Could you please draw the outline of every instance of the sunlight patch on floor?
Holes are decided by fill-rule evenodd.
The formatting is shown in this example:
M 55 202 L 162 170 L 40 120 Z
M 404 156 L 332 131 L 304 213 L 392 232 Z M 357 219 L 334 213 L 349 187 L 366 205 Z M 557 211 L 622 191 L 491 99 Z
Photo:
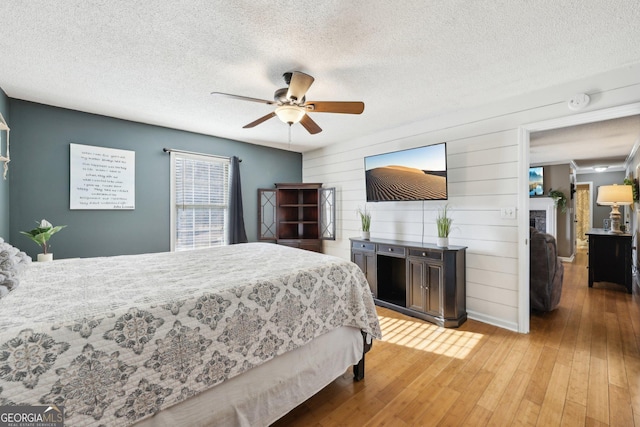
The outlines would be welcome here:
M 383 337 L 382 341 L 415 349 L 444 355 L 455 358 L 464 359 L 475 346 L 479 343 L 483 336 L 482 334 L 441 327 L 427 322 L 416 320 L 406 320 L 382 316 L 378 315 L 382 331 Z

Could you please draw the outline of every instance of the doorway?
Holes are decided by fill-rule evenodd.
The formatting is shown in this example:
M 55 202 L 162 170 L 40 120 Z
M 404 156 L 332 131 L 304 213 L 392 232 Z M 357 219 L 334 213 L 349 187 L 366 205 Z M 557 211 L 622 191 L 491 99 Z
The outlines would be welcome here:
M 586 234 L 592 226 L 592 215 L 591 211 L 592 201 L 592 182 L 576 182 L 575 205 L 575 225 L 576 247 L 580 249 L 588 247 L 587 238 Z
M 530 147 L 530 132 L 562 128 L 570 126 L 601 121 L 640 114 L 640 103 L 631 104 L 567 116 L 523 125 L 518 128 L 519 172 L 518 211 L 523 212 L 529 212 L 529 203 L 528 180 L 530 161 L 529 153 Z M 529 277 L 530 258 L 529 247 L 529 220 L 528 215 L 519 215 L 518 222 L 518 231 L 519 239 L 518 250 L 519 254 L 518 283 L 518 331 L 522 333 L 528 333 L 530 324 Z M 590 191 L 591 198 L 594 191 Z

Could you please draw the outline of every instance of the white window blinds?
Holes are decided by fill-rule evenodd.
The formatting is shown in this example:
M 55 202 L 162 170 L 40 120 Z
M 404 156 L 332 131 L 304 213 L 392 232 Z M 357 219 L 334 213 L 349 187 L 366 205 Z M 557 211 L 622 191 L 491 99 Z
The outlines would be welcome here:
M 172 237 L 171 242 L 172 250 L 179 251 L 225 245 L 226 241 L 228 218 L 229 180 L 230 160 L 226 158 L 221 158 L 171 152 L 172 176 L 171 196 L 172 200 Z

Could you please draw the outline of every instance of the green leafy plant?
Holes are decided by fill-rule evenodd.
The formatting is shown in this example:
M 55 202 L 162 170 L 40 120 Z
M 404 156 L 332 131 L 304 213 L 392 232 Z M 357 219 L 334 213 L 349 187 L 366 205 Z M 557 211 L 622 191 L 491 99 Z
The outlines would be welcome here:
M 367 232 L 371 231 L 370 230 L 371 220 L 371 212 L 367 211 L 365 206 L 364 210 L 363 210 L 359 208 L 357 212 L 360 218 L 361 222 L 362 231 Z
M 448 205 L 445 205 L 444 207 L 438 210 L 438 215 L 436 219 L 437 230 L 438 232 L 438 237 L 443 238 L 448 237 L 451 231 L 451 227 L 453 220 L 452 218 L 448 217 Z
M 625 185 L 629 185 L 632 186 L 633 201 L 637 202 L 639 201 L 638 188 L 638 181 L 630 178 L 625 178 L 623 182 Z
M 552 198 L 554 201 L 555 206 L 560 208 L 562 213 L 566 213 L 567 209 L 567 199 L 565 195 L 562 191 L 549 189 L 548 196 Z
M 44 219 L 39 223 L 39 226 L 33 229 L 28 232 L 20 231 L 20 233 L 25 235 L 35 242 L 37 244 L 42 247 L 44 254 L 47 254 L 48 246 L 48 241 L 52 235 L 56 233 L 66 226 L 66 225 L 57 226 L 53 227 L 51 223 Z

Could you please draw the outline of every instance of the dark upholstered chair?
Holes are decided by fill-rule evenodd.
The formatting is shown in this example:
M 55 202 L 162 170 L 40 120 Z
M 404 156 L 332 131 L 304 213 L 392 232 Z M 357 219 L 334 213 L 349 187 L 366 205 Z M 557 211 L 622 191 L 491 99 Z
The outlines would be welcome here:
M 557 254 L 556 240 L 552 235 L 540 232 L 534 228 L 530 226 L 530 305 L 531 309 L 541 311 L 551 311 L 557 307 L 561 297 L 563 276 L 564 268 L 562 262 Z

